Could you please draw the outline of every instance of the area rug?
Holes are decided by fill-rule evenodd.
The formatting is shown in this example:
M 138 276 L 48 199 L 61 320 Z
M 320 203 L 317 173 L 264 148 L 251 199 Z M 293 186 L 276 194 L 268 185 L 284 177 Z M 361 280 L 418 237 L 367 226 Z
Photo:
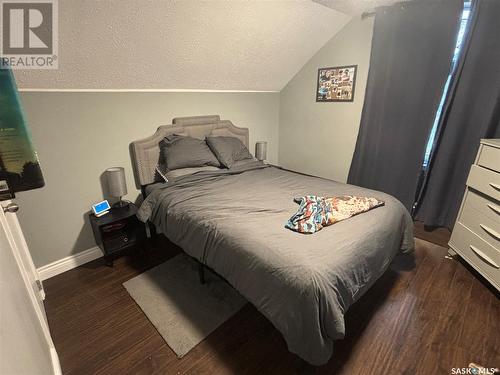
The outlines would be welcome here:
M 210 271 L 205 272 L 206 284 L 200 284 L 198 270 L 198 263 L 184 254 L 180 254 L 166 262 L 122 284 L 123 285 L 164 339 L 170 348 L 181 358 L 205 338 L 219 326 L 241 309 L 246 302 L 229 284 Z

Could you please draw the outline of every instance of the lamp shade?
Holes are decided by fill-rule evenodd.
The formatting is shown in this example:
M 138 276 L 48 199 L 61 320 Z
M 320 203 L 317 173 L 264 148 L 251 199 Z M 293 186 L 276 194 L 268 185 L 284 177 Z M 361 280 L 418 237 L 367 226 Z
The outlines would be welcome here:
M 257 141 L 255 147 L 255 157 L 259 160 L 261 161 L 266 160 L 267 154 L 267 142 L 263 141 Z
M 108 184 L 109 194 L 114 197 L 121 197 L 127 194 L 127 190 L 125 176 L 124 167 L 113 167 L 106 169 L 106 171 Z

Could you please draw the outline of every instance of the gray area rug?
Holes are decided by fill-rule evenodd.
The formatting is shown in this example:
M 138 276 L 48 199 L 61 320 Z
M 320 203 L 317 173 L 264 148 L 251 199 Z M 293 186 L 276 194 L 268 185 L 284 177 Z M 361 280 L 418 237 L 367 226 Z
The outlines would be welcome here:
M 208 270 L 205 272 L 206 284 L 200 284 L 198 273 L 198 265 L 195 261 L 184 254 L 180 254 L 166 262 L 124 283 L 124 286 L 158 331 L 172 350 L 181 358 L 223 323 L 243 307 L 246 302 L 230 285 Z

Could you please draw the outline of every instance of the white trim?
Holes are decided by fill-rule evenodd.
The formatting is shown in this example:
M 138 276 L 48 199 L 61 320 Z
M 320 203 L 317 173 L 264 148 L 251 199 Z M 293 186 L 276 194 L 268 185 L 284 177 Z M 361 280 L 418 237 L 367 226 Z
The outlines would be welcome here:
M 51 346 L 50 349 L 51 360 L 53 368 L 53 374 L 56 375 L 60 375 L 63 373 L 62 372 L 59 359 L 58 354 L 54 346 Z
M 18 88 L 19 92 L 87 92 L 100 92 L 123 93 L 131 92 L 160 93 L 279 93 L 279 90 L 221 90 L 199 89 L 75 89 L 63 88 L 59 89 L 55 88 Z
M 56 261 L 41 267 L 37 269 L 39 276 L 41 280 L 45 280 L 52 277 L 72 269 L 103 256 L 102 250 L 98 247 L 94 247 L 89 249 Z
M 43 302 L 40 305 L 23 263 L 18 246 L 14 238 L 14 232 L 20 230 L 20 225 L 16 229 L 16 225 L 10 226 L 8 220 L 3 212 L 0 212 L 0 228 L 5 232 L 6 238 L 9 243 L 11 252 L 14 259 L 18 266 L 19 272 L 24 282 L 28 296 L 30 300 L 39 323 L 39 326 L 45 339 L 45 342 L 49 348 L 51 361 L 54 366 L 55 360 L 59 362 L 56 350 L 55 349 L 46 317 Z M 13 216 L 17 221 L 17 215 L 10 213 L 9 216 Z M 57 367 L 53 367 L 53 371 L 57 371 Z M 22 236 L 22 232 L 17 234 Z
M 45 294 L 43 290 L 43 285 L 41 285 L 41 289 L 37 282 L 39 280 L 39 276 L 34 264 L 28 247 L 24 237 L 22 229 L 18 220 L 17 215 L 13 214 L 5 215 L 6 219 L 15 244 L 16 244 L 17 251 L 21 258 L 21 262 L 25 273 L 27 276 L 33 290 L 39 299 L 40 309 L 44 312 L 42 301 L 45 299 Z M 5 203 L 9 204 L 13 201 L 8 201 Z

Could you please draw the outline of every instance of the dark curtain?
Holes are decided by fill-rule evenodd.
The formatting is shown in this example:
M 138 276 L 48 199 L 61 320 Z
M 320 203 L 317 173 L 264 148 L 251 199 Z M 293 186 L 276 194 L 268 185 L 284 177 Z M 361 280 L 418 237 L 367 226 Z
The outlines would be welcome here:
M 416 1 L 377 9 L 373 34 L 370 67 L 360 128 L 348 179 L 348 183 L 386 192 L 396 197 L 410 210 L 413 205 L 418 177 L 420 172 L 427 140 L 451 64 L 463 4 L 462 0 L 446 0 L 442 1 Z
M 435 152 L 431 159 L 430 167 L 417 213 L 416 218 L 431 226 L 442 226 L 452 229 L 459 210 L 469 170 L 478 152 L 480 138 L 500 138 L 500 0 L 479 0 L 474 3 L 470 29 L 463 48 L 455 78 L 455 83 L 450 90 L 444 109 L 444 114 Z

